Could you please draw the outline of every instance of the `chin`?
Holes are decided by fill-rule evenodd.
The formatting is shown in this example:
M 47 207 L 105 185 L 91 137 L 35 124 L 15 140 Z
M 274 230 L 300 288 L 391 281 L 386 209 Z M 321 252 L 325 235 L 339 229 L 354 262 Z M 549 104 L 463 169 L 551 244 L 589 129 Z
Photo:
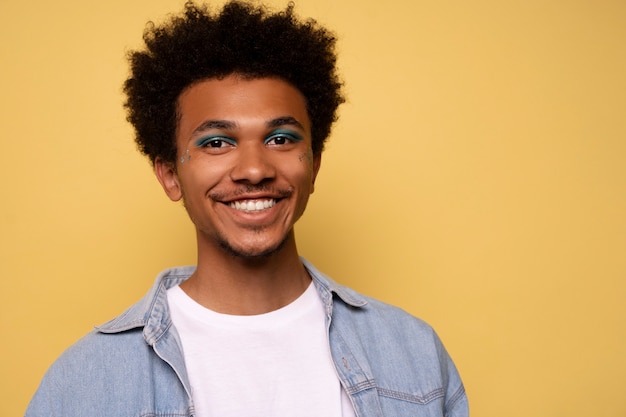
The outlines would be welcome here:
M 280 251 L 284 246 L 287 240 L 287 237 L 276 245 L 268 247 L 258 248 L 248 247 L 250 248 L 240 247 L 236 247 L 226 240 L 220 240 L 219 244 L 221 248 L 232 256 L 238 258 L 254 260 L 255 259 L 265 259 L 269 258 Z

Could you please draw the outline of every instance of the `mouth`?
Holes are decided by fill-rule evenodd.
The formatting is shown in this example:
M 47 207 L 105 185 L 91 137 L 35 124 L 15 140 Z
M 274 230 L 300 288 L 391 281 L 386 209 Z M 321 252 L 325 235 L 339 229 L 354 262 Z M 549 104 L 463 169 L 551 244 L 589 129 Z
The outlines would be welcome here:
M 257 212 L 269 209 L 275 205 L 277 201 L 276 199 L 250 199 L 248 200 L 241 200 L 233 201 L 229 203 L 229 207 L 233 208 L 233 209 L 248 213 Z

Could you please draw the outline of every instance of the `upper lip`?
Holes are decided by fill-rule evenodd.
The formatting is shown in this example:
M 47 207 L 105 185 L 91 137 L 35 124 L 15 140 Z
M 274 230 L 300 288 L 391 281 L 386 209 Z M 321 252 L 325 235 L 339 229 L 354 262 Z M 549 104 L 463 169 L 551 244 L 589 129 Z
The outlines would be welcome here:
M 287 196 L 285 193 L 275 193 L 260 192 L 256 193 L 244 193 L 240 194 L 236 193 L 232 194 L 218 200 L 223 203 L 228 204 L 236 201 L 259 200 L 279 200 Z

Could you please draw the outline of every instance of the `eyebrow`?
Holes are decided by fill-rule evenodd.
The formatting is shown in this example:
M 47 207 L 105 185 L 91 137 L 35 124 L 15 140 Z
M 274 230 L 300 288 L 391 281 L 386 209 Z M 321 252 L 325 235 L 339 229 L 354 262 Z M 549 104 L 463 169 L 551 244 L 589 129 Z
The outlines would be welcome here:
M 222 130 L 232 130 L 237 127 L 237 123 L 227 120 L 207 120 L 201 124 L 192 132 L 192 136 L 207 130 L 217 129 Z M 294 126 L 304 131 L 303 125 L 298 120 L 291 116 L 283 116 L 268 121 L 266 124 L 266 128 L 276 128 L 282 126 Z
M 289 125 L 294 126 L 302 130 L 304 130 L 303 126 L 298 120 L 293 117 L 289 116 L 280 117 L 269 121 L 266 124 L 268 128 L 274 128 L 282 126 L 286 126 Z
M 206 130 L 216 129 L 227 130 L 231 130 L 236 128 L 236 124 L 234 122 L 226 120 L 207 120 L 201 124 L 192 132 L 192 136 L 197 134 Z

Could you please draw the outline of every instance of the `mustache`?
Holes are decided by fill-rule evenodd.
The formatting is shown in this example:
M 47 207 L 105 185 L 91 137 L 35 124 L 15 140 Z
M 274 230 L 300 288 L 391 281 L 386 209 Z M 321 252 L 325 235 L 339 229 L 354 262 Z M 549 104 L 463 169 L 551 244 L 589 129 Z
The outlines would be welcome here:
M 279 188 L 269 185 L 262 184 L 254 185 L 249 184 L 227 191 L 217 191 L 209 193 L 208 197 L 215 201 L 234 200 L 239 197 L 251 194 L 266 194 L 276 198 L 285 198 L 290 196 L 294 193 L 292 188 Z

